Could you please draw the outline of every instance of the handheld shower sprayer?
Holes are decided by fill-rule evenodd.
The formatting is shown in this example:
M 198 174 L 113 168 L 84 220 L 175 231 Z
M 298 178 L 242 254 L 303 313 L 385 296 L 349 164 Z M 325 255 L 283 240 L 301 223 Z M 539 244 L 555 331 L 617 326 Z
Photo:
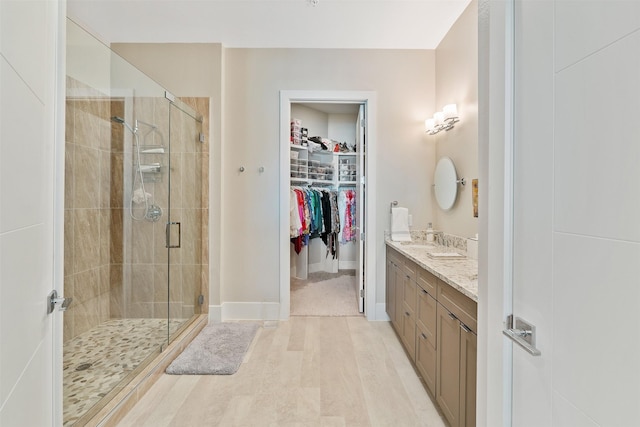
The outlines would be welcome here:
M 162 215 L 162 210 L 159 206 L 149 203 L 150 194 L 145 191 L 143 169 L 141 164 L 140 153 L 140 138 L 138 124 L 141 123 L 151 127 L 151 132 L 156 130 L 158 126 L 135 119 L 133 128 L 121 117 L 112 115 L 111 120 L 116 123 L 124 125 L 133 135 L 134 139 L 135 157 L 136 161 L 134 166 L 136 170 L 132 182 L 132 193 L 129 205 L 130 216 L 135 220 L 146 220 L 154 222 L 159 220 Z M 135 203 L 144 203 L 145 209 L 144 217 L 139 218 L 134 215 L 133 205 L 136 192 L 139 192 L 142 196 L 142 200 Z M 136 190 L 136 181 L 139 181 L 140 188 Z M 146 134 L 141 137 L 144 138 Z
M 138 130 L 137 121 L 136 119 L 135 125 L 136 126 L 132 127 L 121 117 L 117 116 L 113 116 L 112 115 L 111 120 L 116 123 L 122 124 L 128 129 L 135 135 Z

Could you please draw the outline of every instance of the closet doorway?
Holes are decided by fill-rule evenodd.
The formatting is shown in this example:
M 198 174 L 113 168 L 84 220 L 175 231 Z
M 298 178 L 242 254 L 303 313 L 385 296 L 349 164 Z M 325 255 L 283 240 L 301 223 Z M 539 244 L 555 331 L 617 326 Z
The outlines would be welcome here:
M 374 206 L 371 188 L 375 183 L 373 153 L 375 106 L 375 93 L 351 92 L 298 92 L 282 91 L 281 96 L 281 233 L 280 297 L 281 318 L 285 319 L 292 315 L 325 316 L 365 315 L 370 320 L 375 319 L 375 230 L 369 224 L 375 224 L 375 210 L 366 208 Z M 291 224 L 299 211 L 303 224 Z

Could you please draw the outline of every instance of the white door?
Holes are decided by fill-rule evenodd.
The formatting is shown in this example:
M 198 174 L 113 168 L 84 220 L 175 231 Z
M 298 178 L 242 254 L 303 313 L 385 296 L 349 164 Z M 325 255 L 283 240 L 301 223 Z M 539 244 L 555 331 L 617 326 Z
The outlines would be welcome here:
M 365 220 L 364 215 L 365 209 L 363 209 L 366 193 L 365 194 L 366 176 L 365 163 L 366 147 L 365 142 L 366 128 L 365 107 L 360 104 L 356 127 L 357 152 L 356 163 L 356 174 L 359 178 L 357 185 L 356 212 L 357 224 L 356 240 L 358 248 L 358 256 L 356 270 L 356 277 L 358 281 L 359 291 L 359 312 L 364 312 L 365 278 L 364 280 L 365 262 L 364 242 L 362 238 L 365 234 Z
M 54 350 L 61 348 L 54 343 L 54 336 L 62 341 L 61 336 L 54 334 L 54 327 L 61 324 L 61 313 L 47 315 L 46 297 L 54 287 L 54 276 L 60 276 L 61 254 L 54 251 L 56 225 L 54 188 L 63 180 L 56 181 L 55 112 L 57 75 L 56 62 L 58 39 L 58 3 L 54 1 L 4 1 L 0 2 L 1 38 L 0 73 L 0 423 L 3 427 L 52 426 L 60 423 L 57 397 L 59 382 L 53 378 L 61 376 L 61 364 L 55 364 Z
M 535 340 L 531 348 L 540 351 L 540 355 L 533 355 L 525 348 L 514 344 L 512 349 L 513 377 L 512 400 L 512 426 L 552 426 L 551 395 L 551 373 L 553 325 L 552 285 L 553 259 L 552 225 L 553 193 L 553 126 L 536 127 L 535 121 L 553 122 L 553 72 L 552 39 L 552 15 L 548 16 L 548 9 L 553 10 L 553 2 L 530 2 L 517 0 L 515 4 L 515 56 L 514 79 L 515 83 L 513 153 L 513 288 L 512 314 L 535 326 Z M 530 111 L 531 105 L 537 105 L 536 111 Z M 517 325 L 517 329 L 522 330 L 527 328 Z
M 512 349 L 511 426 L 538 426 L 640 426 L 640 367 L 640 322 L 637 315 L 640 305 L 640 222 L 637 215 L 640 210 L 640 124 L 636 118 L 640 108 L 640 55 L 640 3 L 623 1 L 600 1 L 580 2 L 564 0 L 539 2 L 515 1 L 515 50 L 513 192 L 513 314 L 535 325 L 537 357 L 515 344 Z M 598 126 L 612 106 L 616 106 L 615 123 Z

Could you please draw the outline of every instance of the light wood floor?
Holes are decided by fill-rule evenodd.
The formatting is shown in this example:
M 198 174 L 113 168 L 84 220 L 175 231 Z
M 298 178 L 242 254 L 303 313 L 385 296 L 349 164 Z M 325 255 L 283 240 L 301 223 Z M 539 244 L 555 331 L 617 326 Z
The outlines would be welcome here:
M 388 322 L 370 322 L 362 317 L 292 317 L 289 321 L 273 323 L 260 329 L 239 371 L 232 376 L 181 376 L 163 375 L 118 426 L 174 426 L 178 427 L 209 426 L 444 426 L 443 421 L 416 374 Z

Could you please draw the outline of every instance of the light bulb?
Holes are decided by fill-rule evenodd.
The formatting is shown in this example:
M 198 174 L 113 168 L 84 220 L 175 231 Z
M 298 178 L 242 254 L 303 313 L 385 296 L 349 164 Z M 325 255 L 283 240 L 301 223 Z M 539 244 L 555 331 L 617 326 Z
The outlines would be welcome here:
M 456 104 L 448 104 L 443 107 L 444 120 L 452 120 L 456 121 L 458 117 L 457 106 Z
M 432 118 L 425 120 L 425 131 L 428 133 L 430 133 L 434 131 L 435 125 L 435 120 Z

